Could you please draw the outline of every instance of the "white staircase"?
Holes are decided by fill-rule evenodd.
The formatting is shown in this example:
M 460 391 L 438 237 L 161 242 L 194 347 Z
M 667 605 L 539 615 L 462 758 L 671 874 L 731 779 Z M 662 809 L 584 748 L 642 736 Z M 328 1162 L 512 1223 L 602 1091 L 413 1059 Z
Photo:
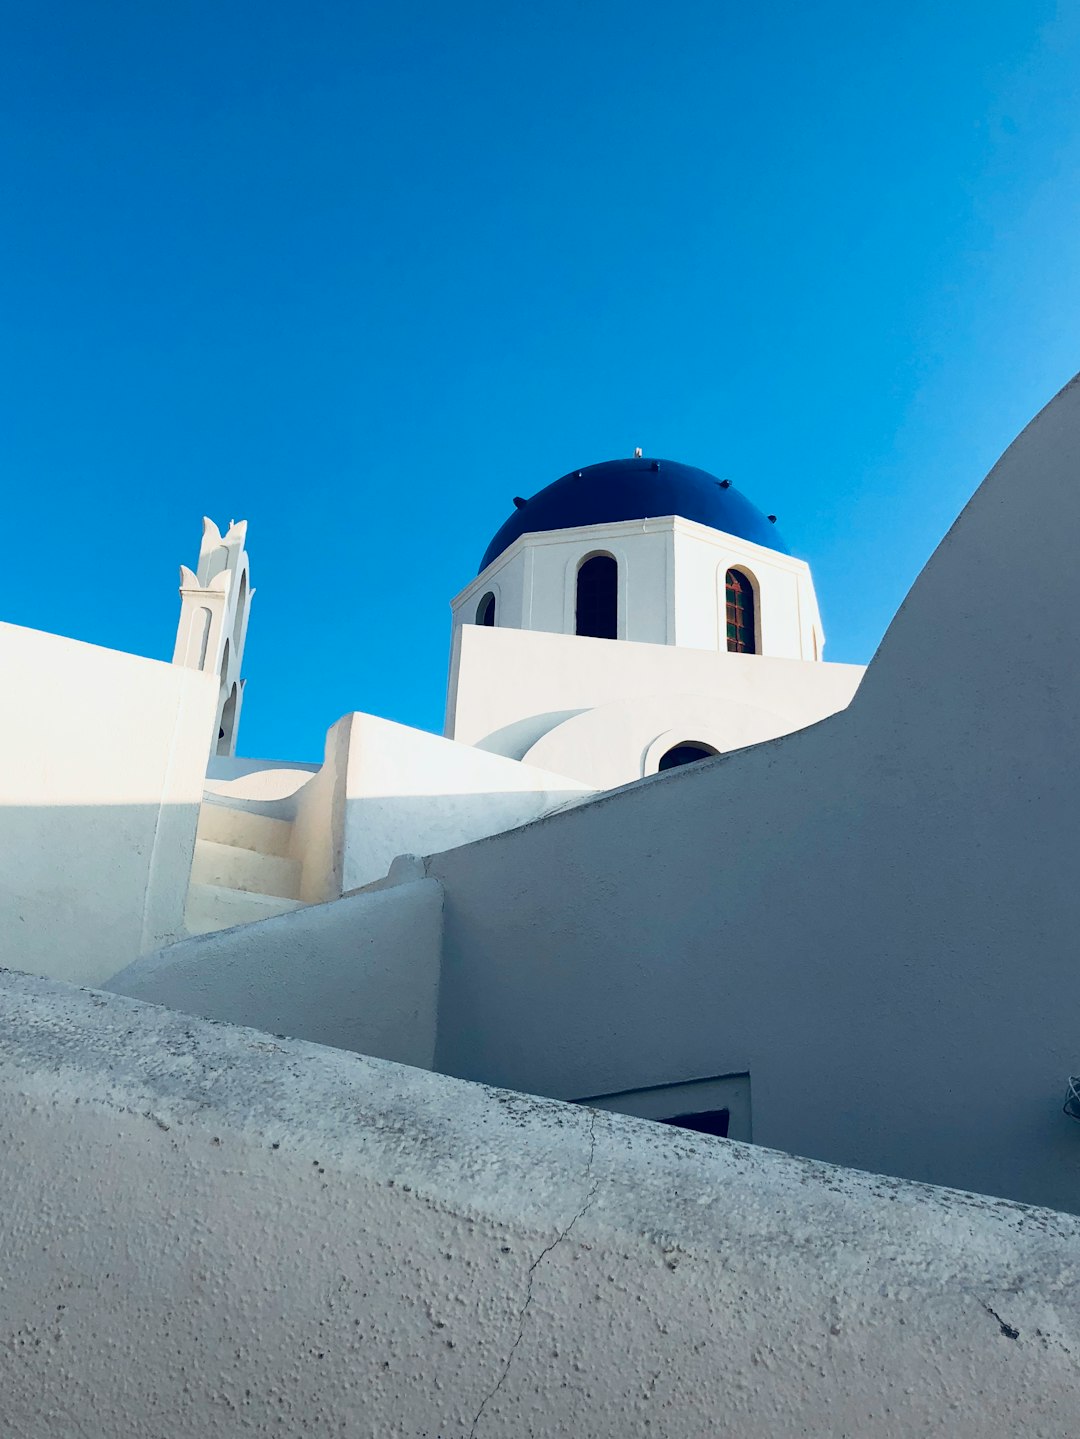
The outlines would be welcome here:
M 226 779 L 208 778 L 198 825 L 184 925 L 189 934 L 202 934 L 270 917 L 301 907 L 302 862 L 290 854 L 296 791 L 311 778 L 311 769 L 270 769 Z

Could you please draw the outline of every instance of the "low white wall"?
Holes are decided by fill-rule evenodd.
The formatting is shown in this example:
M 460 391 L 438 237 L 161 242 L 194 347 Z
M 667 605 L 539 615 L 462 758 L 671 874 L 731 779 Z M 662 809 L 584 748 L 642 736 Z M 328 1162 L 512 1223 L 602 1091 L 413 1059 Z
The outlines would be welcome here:
M 107 977 L 118 966 L 180 934 L 217 696 L 217 677 L 7 624 L 0 624 L 0 663 L 4 692 L 0 721 L 0 963 L 77 982 L 95 983 Z
M 454 640 L 446 731 L 460 742 L 520 759 L 545 734 L 574 714 L 619 702 L 639 700 L 655 707 L 659 697 L 695 696 L 716 707 L 718 724 L 723 724 L 727 713 L 763 711 L 789 732 L 843 709 L 852 699 L 864 672 L 861 666 L 820 663 L 647 644 L 464 625 Z M 638 776 L 641 770 L 620 776 L 619 784 Z
M 588 785 L 374 716 L 358 713 L 349 717 L 347 759 L 337 758 L 338 772 L 345 768 L 344 806 L 338 809 L 342 830 L 341 889 L 346 893 L 384 875 L 395 856 L 406 853 L 426 853 L 513 828 L 591 792 Z
M 429 1074 L 11 974 L 0 976 L 0 1143 L 11 1160 L 0 1169 L 2 1243 L 0 1431 L 19 1438 L 216 1439 L 237 1435 L 570 1436 L 598 1439 L 801 1439 L 807 1435 L 1071 1438 L 1080 1430 L 1080 1310 L 1074 1278 L 1080 1224 L 1069 1217 L 881 1179 L 611 1115 L 457 1083 Z
M 141 959 L 112 977 L 107 989 L 211 1019 L 245 1023 L 267 1030 L 421 1067 L 431 1067 L 434 1053 L 442 935 L 442 889 L 436 880 L 424 879 L 289 912 L 255 923 L 191 938 Z
M 428 860 L 447 890 L 438 1068 L 472 1079 L 569 1098 L 738 1072 L 751 1074 L 754 1138 L 765 1144 L 857 1166 L 1080 1211 L 1080 1127 L 1060 1111 L 1070 1073 L 1080 1073 L 1080 1036 L 1075 1003 L 1080 891 L 1073 878 L 1080 790 L 1078 633 L 1080 588 L 1075 539 L 1080 532 L 1080 383 L 1073 382 L 1025 431 L 996 466 L 917 580 L 847 710 L 795 735 L 643 781 L 541 822 Z M 1011 628 L 1005 624 L 1011 576 L 1024 575 L 1024 612 Z M 498 632 L 474 630 L 464 642 L 499 644 Z
M 350 714 L 339 720 L 327 733 L 323 762 L 317 773 L 296 794 L 291 843 L 291 856 L 302 863 L 300 897 L 309 904 L 336 898 L 342 895 L 345 830 L 345 805 L 348 758 L 354 716 Z

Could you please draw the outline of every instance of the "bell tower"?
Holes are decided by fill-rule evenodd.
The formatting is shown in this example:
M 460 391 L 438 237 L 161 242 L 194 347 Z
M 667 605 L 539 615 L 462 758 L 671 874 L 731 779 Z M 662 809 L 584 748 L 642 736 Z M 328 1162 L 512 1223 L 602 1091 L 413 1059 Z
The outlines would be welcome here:
M 219 675 L 219 694 L 215 722 L 214 754 L 234 756 L 245 682 L 240 675 L 251 600 L 255 592 L 250 583 L 250 562 L 245 546 L 247 521 L 231 522 L 224 537 L 212 520 L 204 517 L 197 572 L 180 565 L 181 611 L 172 663 Z

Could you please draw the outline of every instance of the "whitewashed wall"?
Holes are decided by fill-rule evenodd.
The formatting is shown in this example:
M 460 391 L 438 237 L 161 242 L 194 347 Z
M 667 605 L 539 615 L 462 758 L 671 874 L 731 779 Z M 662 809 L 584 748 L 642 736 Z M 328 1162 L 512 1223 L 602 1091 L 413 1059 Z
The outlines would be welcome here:
M 99 982 L 124 963 L 180 934 L 217 696 L 217 677 L 7 624 L 0 624 L 0 663 L 4 692 L 0 725 L 0 963 L 85 984 Z
M 11 1161 L 0 1167 L 5 1280 L 0 1289 L 0 1432 L 23 1439 L 210 1439 L 287 1434 L 602 1439 L 801 1439 L 807 1435 L 1069 1438 L 1080 1430 L 1080 1308 L 1073 1276 L 1080 1231 L 1076 1219 L 853 1173 L 595 1111 L 532 1100 L 253 1031 L 209 1024 L 120 998 L 9 974 L 0 976 L 0 1144 Z
M 707 739 L 721 751 L 764 740 L 808 725 L 847 706 L 862 676 L 862 666 L 806 663 L 796 660 L 492 628 L 467 625 L 457 632 L 452 659 L 446 731 L 459 741 L 568 774 L 597 787 L 626 783 L 645 774 L 644 755 L 653 740 L 673 727 L 708 724 L 710 735 L 687 733 L 681 737 Z
M 343 799 L 337 806 L 335 823 L 341 824 L 341 891 L 347 892 L 385 875 L 395 855 L 430 851 L 512 828 L 589 793 L 588 785 L 371 715 L 356 713 L 342 736 L 347 742 L 347 756 L 337 758 L 337 774 L 345 773 Z
M 1080 643 L 1080 488 L 1080 384 L 1074 382 L 1020 436 L 981 487 L 918 579 L 847 710 L 795 735 L 640 783 L 509 835 L 439 856 L 428 864 L 448 892 L 438 1068 L 488 1082 L 566 1098 L 746 1071 L 752 1078 L 754 1139 L 788 1151 L 1070 1209 L 1080 1209 L 1080 1127 L 1060 1112 L 1069 1073 L 1080 1073 L 1080 1032 L 1075 1005 L 1080 893 L 1073 874 L 1080 798 L 1080 672 L 1073 660 Z M 1011 602 L 1016 574 L 1024 575 L 1024 605 Z
M 175 943 L 128 966 L 108 982 L 107 989 L 206 1018 L 234 1022 L 430 1069 L 434 1060 L 442 932 L 442 889 L 436 880 L 412 877 L 406 862 L 404 882 Z

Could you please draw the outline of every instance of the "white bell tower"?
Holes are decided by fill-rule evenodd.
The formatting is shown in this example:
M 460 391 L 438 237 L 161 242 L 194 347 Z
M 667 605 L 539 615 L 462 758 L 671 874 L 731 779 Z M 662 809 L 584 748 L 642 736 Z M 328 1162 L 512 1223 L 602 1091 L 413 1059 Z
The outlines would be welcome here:
M 240 676 L 250 605 L 254 591 L 250 583 L 250 562 L 245 548 L 247 521 L 231 522 L 224 537 L 212 520 L 204 517 L 197 573 L 182 565 L 180 571 L 181 607 L 173 663 L 219 675 L 219 695 L 215 721 L 215 754 L 234 756 L 245 682 Z

